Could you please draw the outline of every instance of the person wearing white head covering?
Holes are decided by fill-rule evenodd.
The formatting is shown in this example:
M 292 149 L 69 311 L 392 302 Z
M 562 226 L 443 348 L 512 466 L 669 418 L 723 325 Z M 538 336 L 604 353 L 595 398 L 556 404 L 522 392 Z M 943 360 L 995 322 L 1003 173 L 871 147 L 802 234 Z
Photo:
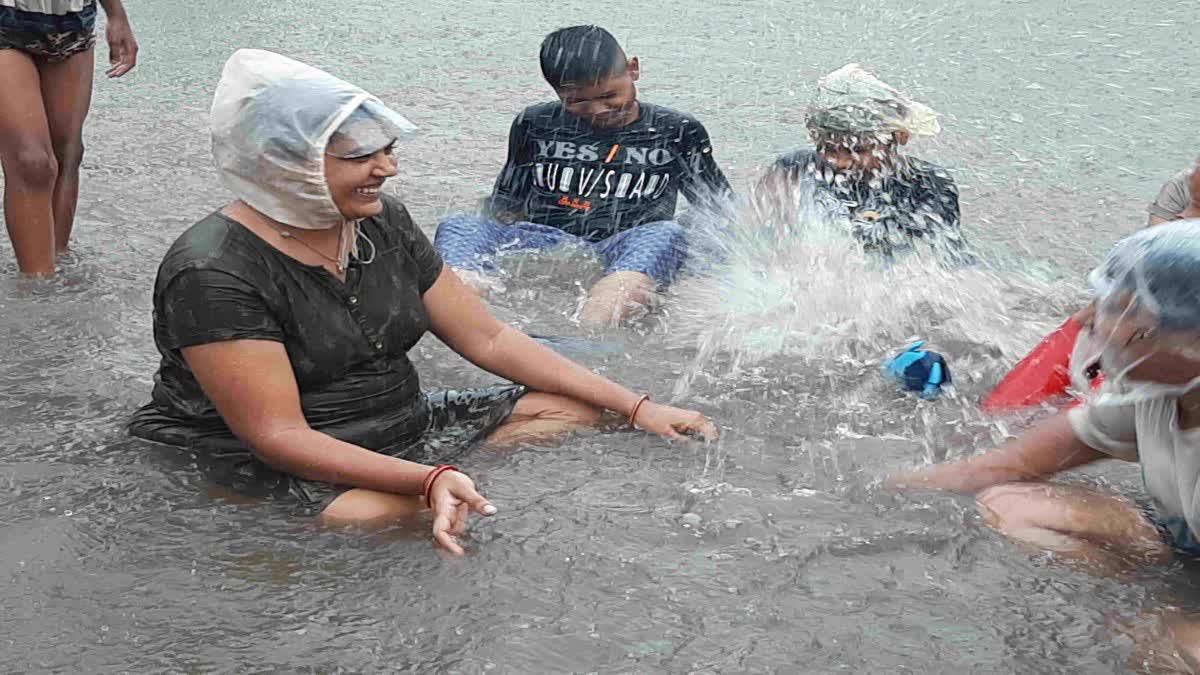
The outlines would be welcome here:
M 1141 230 L 1118 243 L 1101 266 L 1089 276 L 1096 312 L 1091 330 L 1083 333 L 1072 357 L 1072 370 L 1078 374 L 1098 364 L 1106 379 L 1100 392 L 1079 407 L 1049 419 L 1002 447 L 969 459 L 891 476 L 887 484 L 900 489 L 942 489 L 976 494 L 984 521 L 1016 541 L 1036 549 L 1049 550 L 1062 559 L 1095 563 L 1092 569 L 1112 571 L 1131 565 L 1200 557 L 1200 292 L 1200 219 L 1190 219 Z M 1144 486 L 1152 504 L 1144 509 L 1126 497 L 1083 486 L 1042 482 L 1055 474 L 1103 459 L 1132 461 L 1141 464 Z M 1200 662 L 1200 624 L 1190 623 L 1172 628 L 1179 648 Z
M 754 190 L 753 203 L 765 220 L 790 225 L 813 214 L 807 210 L 815 207 L 817 216 L 843 223 L 864 247 L 888 259 L 923 242 L 957 263 L 969 260 L 961 233 L 957 186 L 943 168 L 903 154 L 900 149 L 915 137 L 933 137 L 941 131 L 938 113 L 911 99 L 852 62 L 818 80 L 817 94 L 806 113 L 806 124 L 814 147 L 790 152 L 778 158 Z
M 192 226 L 170 248 L 159 269 L 154 290 L 154 337 L 162 358 L 151 401 L 135 414 L 129 429 L 134 436 L 194 451 L 215 475 L 234 479 L 237 488 L 292 499 L 333 523 L 386 523 L 426 506 L 433 508 L 435 541 L 456 553 L 469 511 L 487 515 L 496 512 L 465 474 L 445 463 L 480 440 L 501 444 L 548 441 L 570 429 L 595 423 L 605 410 L 618 412 L 642 430 L 673 438 L 690 433 L 714 437 L 717 429 L 700 413 L 657 404 L 583 368 L 494 318 L 450 270 L 400 202 L 382 192 L 385 181 L 397 173 L 396 146 L 413 125 L 367 92 L 322 71 L 271 52 L 241 49 L 228 60 L 214 98 L 211 117 L 214 160 L 235 201 Z M 514 383 L 479 390 L 425 393 L 407 353 L 428 331 L 478 366 Z

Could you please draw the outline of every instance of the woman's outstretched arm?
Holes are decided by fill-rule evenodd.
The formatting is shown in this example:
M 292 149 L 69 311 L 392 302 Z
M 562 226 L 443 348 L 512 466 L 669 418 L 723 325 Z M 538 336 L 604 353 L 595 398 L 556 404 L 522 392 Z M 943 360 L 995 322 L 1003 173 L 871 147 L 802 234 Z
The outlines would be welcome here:
M 495 318 L 474 293 L 470 292 L 452 271 L 444 267 L 437 280 L 422 297 L 431 321 L 432 332 L 452 349 L 476 365 L 495 374 L 538 391 L 562 395 L 627 417 L 641 398 L 638 394 L 579 365 Z M 636 422 L 640 428 L 670 438 L 676 438 L 689 432 L 699 433 L 710 440 L 718 436 L 717 428 L 700 413 L 657 404 L 647 401 L 638 410 Z

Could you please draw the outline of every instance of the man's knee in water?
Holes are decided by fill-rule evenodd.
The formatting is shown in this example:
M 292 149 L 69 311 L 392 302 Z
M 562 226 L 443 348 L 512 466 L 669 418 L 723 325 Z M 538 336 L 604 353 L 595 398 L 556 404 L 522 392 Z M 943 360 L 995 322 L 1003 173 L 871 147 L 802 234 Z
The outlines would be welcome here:
M 977 494 L 976 499 L 977 508 L 981 516 L 990 527 L 1001 530 L 1032 527 L 1038 527 L 1045 519 L 1038 516 L 1043 515 L 1048 505 L 1045 485 L 1034 483 L 1007 483 L 987 488 Z
M 623 270 L 617 270 L 603 277 L 594 285 L 591 291 L 591 297 L 603 297 L 622 298 L 627 301 L 645 304 L 653 300 L 658 285 L 653 278 L 642 272 Z

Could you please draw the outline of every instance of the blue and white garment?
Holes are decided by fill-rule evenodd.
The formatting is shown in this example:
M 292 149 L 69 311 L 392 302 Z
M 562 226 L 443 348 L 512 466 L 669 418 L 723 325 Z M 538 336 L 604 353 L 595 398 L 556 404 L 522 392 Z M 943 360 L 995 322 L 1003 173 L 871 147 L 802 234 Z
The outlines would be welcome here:
M 509 252 L 542 250 L 573 245 L 588 247 L 603 259 L 606 274 L 621 271 L 631 271 L 643 273 L 655 280 L 661 289 L 673 281 L 687 256 L 687 244 L 684 228 L 671 220 L 642 224 L 597 241 L 591 241 L 552 226 L 528 222 L 503 224 L 484 216 L 469 214 L 456 214 L 444 219 L 439 225 L 433 243 L 447 264 L 454 268 L 490 272 L 496 271 L 495 256 Z

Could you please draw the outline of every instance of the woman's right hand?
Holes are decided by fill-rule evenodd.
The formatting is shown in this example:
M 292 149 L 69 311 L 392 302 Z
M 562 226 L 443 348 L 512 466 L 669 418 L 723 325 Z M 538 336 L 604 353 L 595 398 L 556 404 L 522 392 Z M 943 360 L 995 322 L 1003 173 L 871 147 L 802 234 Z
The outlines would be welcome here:
M 719 437 L 719 432 L 715 425 L 700 412 L 663 405 L 647 400 L 638 408 L 634 423 L 636 428 L 660 436 L 669 440 L 681 440 L 690 435 L 698 435 L 708 441 L 716 441 Z
M 445 471 L 436 478 L 429 490 L 429 499 L 434 517 L 432 528 L 434 541 L 454 555 L 462 555 L 464 551 L 457 541 L 458 536 L 466 533 L 470 511 L 486 517 L 493 515 L 498 511 L 491 503 L 478 493 L 472 480 L 465 474 L 458 471 Z

